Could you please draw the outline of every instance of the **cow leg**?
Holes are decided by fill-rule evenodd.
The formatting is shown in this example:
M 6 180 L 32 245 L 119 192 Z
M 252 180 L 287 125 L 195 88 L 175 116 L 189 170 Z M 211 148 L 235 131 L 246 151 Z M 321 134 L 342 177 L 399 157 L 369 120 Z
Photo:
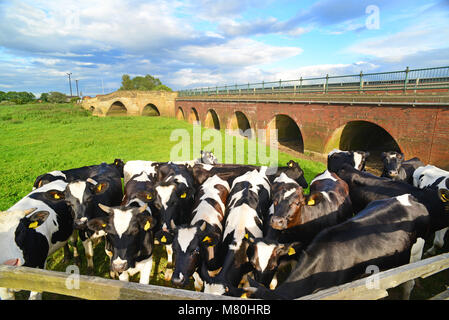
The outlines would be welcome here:
M 129 276 L 128 272 L 124 271 L 126 272 L 122 272 L 119 276 L 119 280 L 122 281 L 129 282 Z
M 166 281 L 170 281 L 172 277 L 173 273 L 172 255 L 173 255 L 172 245 L 166 245 L 167 257 L 167 263 L 165 273 L 165 279 Z
M 410 258 L 410 263 L 416 262 L 420 260 L 422 256 L 424 244 L 425 243 L 424 239 L 420 238 L 418 238 L 413 246 L 412 246 Z M 405 300 L 409 300 L 410 299 L 410 295 L 413 289 L 415 284 L 415 280 L 410 280 L 401 285 L 403 292 L 403 296 L 401 297 Z
M 197 272 L 194 272 L 193 274 L 194 282 L 194 286 L 196 291 L 200 292 L 202 290 L 204 282 L 203 281 L 200 276 Z
M 150 258 L 147 259 L 143 261 L 142 261 L 138 263 L 143 265 L 141 266 L 139 266 L 140 272 L 140 278 L 139 283 L 144 284 L 149 284 L 151 272 L 152 270 L 153 261 L 153 257 L 151 255 Z
M 87 273 L 88 275 L 92 275 L 94 274 L 93 255 L 93 247 L 92 240 L 90 239 L 86 239 L 88 240 L 83 241 L 83 246 L 85 250 L 85 254 L 87 261 Z
M 435 232 L 435 238 L 434 236 L 433 246 L 425 252 L 425 256 L 428 256 L 435 255 L 437 249 L 441 249 L 444 245 L 444 239 L 445 235 L 449 228 L 445 228 Z
M 71 236 L 70 236 L 66 245 L 67 247 L 67 252 L 69 248 L 69 244 L 73 249 L 73 256 L 70 256 L 74 259 L 74 263 L 78 266 L 80 265 L 80 261 L 79 254 L 77 246 L 77 242 L 78 236 L 76 229 Z M 64 247 L 64 261 L 67 262 L 66 259 L 66 247 Z

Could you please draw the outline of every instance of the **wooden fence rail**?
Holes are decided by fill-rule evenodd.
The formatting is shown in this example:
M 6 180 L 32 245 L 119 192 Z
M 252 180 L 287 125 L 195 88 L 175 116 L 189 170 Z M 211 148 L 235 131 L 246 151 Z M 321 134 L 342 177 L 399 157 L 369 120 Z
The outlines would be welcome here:
M 86 299 L 101 300 L 167 300 L 234 300 L 239 298 L 214 295 L 182 289 L 120 281 L 90 276 L 78 275 L 75 281 L 79 281 L 78 290 L 70 285 L 74 275 L 66 273 L 25 267 L 16 267 L 4 265 L 0 265 L 0 287 L 4 287 L 19 290 L 26 290 L 42 292 L 49 292 Z M 440 255 L 378 273 L 362 279 L 320 291 L 316 293 L 299 298 L 298 300 L 344 299 L 359 300 L 379 299 L 388 295 L 387 289 L 393 288 L 408 281 L 419 277 L 424 278 L 449 268 L 449 252 Z M 433 299 L 449 299 L 449 289 L 432 298 Z M 369 289 L 367 283 L 371 284 Z
M 334 300 L 366 300 L 379 299 L 388 296 L 387 289 L 394 288 L 401 284 L 419 277 L 424 278 L 428 277 L 434 274 L 449 268 L 449 253 L 439 255 L 429 258 L 374 274 L 368 277 L 345 284 L 320 291 L 316 293 L 299 298 L 301 300 L 319 300 L 323 299 Z M 441 293 L 441 298 L 449 298 Z

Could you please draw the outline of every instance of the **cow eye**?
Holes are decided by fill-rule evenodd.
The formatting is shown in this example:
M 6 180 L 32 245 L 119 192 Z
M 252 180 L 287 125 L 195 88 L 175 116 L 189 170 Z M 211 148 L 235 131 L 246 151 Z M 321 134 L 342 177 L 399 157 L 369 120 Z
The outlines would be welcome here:
M 198 254 L 200 250 L 200 248 L 198 247 L 196 247 L 193 252 L 194 254 Z

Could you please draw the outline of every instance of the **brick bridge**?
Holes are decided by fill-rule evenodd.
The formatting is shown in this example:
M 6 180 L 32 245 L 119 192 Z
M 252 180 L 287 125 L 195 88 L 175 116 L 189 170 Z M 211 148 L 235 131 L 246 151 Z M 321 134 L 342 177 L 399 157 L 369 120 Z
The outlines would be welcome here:
M 269 95 L 253 94 L 231 96 L 227 95 L 178 96 L 179 93 L 153 92 L 118 91 L 111 94 L 83 100 L 83 107 L 100 116 L 121 114 L 177 117 L 190 122 L 199 121 L 205 127 L 219 129 L 239 129 L 243 132 L 249 129 L 278 129 L 278 139 L 280 144 L 297 152 L 311 151 L 320 154 L 325 154 L 334 148 L 346 150 L 369 150 L 376 160 L 382 151 L 395 150 L 403 152 L 406 158 L 419 157 L 424 163 L 430 163 L 445 169 L 449 170 L 449 94 L 447 89 L 433 92 L 372 93 L 364 94 L 355 93 L 291 94 L 273 94 Z

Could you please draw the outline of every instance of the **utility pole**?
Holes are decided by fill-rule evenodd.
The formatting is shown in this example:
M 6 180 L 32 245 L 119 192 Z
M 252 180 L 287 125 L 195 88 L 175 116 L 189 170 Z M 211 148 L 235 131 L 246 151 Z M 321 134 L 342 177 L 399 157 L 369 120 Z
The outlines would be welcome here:
M 78 84 L 78 80 L 74 80 L 76 81 L 76 85 L 77 95 L 79 98 Z
M 70 92 L 70 96 L 72 96 L 72 92 L 71 81 L 71 74 L 73 73 L 69 72 L 71 73 L 65 73 L 68 75 L 69 79 Z

